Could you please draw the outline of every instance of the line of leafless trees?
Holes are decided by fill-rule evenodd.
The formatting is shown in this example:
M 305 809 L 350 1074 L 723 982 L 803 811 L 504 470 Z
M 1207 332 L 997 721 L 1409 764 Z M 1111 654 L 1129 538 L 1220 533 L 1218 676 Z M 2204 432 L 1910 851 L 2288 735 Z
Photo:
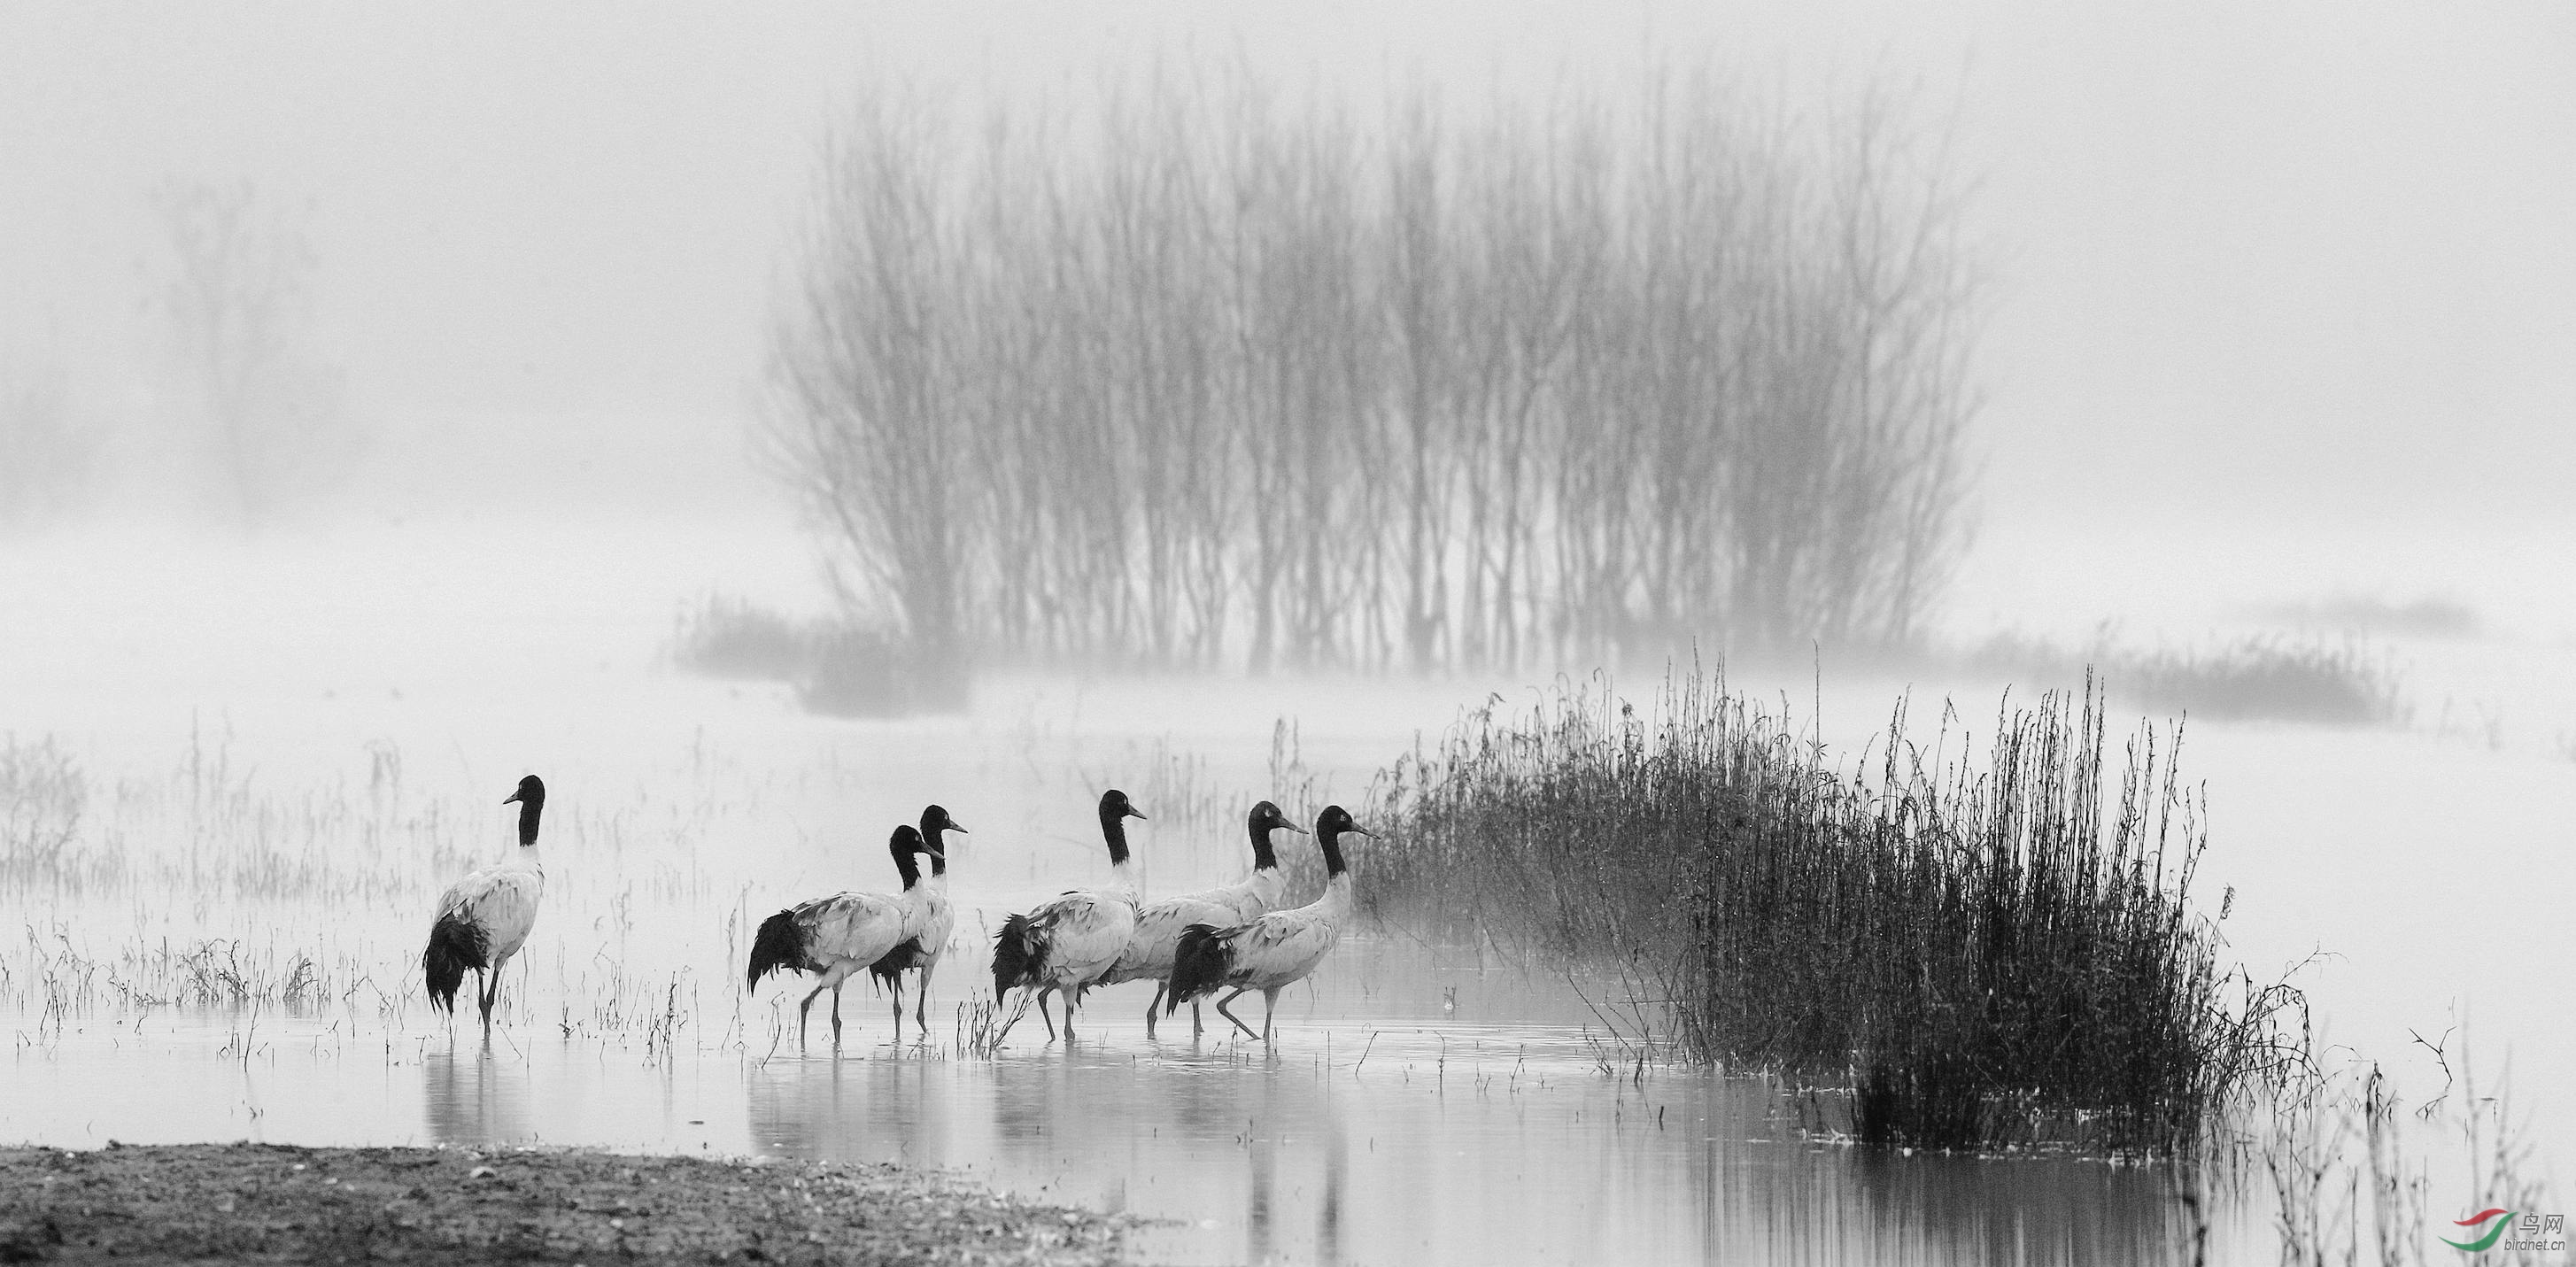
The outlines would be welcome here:
M 1614 96 L 1500 96 L 1457 110 L 1423 87 L 1363 111 L 1235 73 L 1123 83 L 1077 105 L 960 107 L 896 89 L 865 99 L 832 136 L 775 332 L 774 452 L 826 530 L 853 593 L 881 603 L 919 643 L 978 655 L 1200 666 L 1509 666 L 1667 646 L 1907 641 L 1960 546 L 1969 296 L 1946 188 L 1881 96 L 1809 118 L 1762 105 L 1710 75 L 1649 74 Z

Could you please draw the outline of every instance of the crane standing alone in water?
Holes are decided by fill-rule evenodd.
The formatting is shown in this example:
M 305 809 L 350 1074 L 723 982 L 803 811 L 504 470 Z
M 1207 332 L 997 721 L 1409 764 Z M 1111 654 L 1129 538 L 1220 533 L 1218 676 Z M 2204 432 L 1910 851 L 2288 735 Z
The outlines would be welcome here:
M 544 884 L 544 870 L 536 849 L 546 787 L 534 774 L 525 776 L 503 804 L 520 803 L 518 853 L 505 861 L 470 873 L 444 890 L 422 960 L 431 1004 L 452 1015 L 455 996 L 467 969 L 477 972 L 481 1019 L 487 1039 L 503 966 L 521 949 L 532 928 Z

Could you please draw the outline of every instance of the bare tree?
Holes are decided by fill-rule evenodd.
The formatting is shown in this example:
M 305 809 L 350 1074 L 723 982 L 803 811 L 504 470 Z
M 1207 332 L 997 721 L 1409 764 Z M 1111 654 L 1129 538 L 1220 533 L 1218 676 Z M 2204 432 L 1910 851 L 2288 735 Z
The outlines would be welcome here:
M 226 185 L 183 182 L 166 186 L 157 197 L 168 235 L 170 270 L 161 298 L 177 374 L 200 411 L 212 460 L 234 510 L 245 523 L 259 524 L 299 492 L 308 492 L 343 475 L 362 440 L 347 410 L 345 377 L 314 350 L 316 256 L 303 226 L 304 217 L 271 207 L 247 181 Z
M 942 242 L 945 168 L 938 143 L 923 144 L 918 131 L 935 125 L 919 108 L 871 101 L 826 148 L 821 203 L 806 240 L 806 266 L 778 339 L 778 378 L 786 398 L 770 432 L 811 506 L 830 527 L 846 560 L 893 598 L 907 633 L 923 648 L 958 648 L 970 551 L 954 508 L 973 499 L 964 433 L 956 421 L 954 313 L 964 282 Z

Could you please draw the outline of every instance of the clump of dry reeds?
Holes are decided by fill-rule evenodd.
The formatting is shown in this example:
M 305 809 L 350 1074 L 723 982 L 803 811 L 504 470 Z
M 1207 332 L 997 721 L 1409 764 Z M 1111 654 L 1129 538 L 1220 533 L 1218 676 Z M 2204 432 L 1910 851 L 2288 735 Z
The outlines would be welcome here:
M 1664 1043 L 1690 1057 L 1846 1076 L 1854 1090 L 1855 1132 L 1865 1140 L 1976 1148 L 2043 1139 L 2110 1149 L 2170 1152 L 2194 1146 L 2213 1112 L 2275 1057 L 2270 1018 L 2293 997 L 2260 989 L 2229 999 L 2213 924 L 2186 903 L 2205 837 L 2198 800 L 2174 775 L 2175 734 L 2140 733 L 2118 767 L 2106 762 L 2102 700 L 2091 687 L 2002 714 L 1981 765 L 1942 759 L 1950 734 L 1928 755 L 1908 741 L 1901 709 L 1877 769 L 1848 775 L 1827 766 L 1823 748 L 1694 670 L 1674 676 L 1648 717 L 1609 694 L 1563 690 L 1523 719 L 1474 714 L 1435 753 L 1403 762 L 1386 781 L 1385 835 L 1361 856 L 1368 900 L 1449 933 L 1491 935 L 1624 975 L 1638 1041 Z

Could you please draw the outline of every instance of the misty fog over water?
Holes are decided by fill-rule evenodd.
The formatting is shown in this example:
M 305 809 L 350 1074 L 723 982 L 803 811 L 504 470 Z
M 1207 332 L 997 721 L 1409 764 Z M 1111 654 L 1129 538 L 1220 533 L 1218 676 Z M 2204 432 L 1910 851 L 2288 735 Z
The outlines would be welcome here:
M 2567 597 L 2576 468 L 2576 16 L 2548 4 L 2031 13 L 2000 5 L 1403 5 L 1380 11 L 1172 5 L 786 6 L 745 13 L 590 5 L 355 12 L 316 4 L 170 9 L 0 4 L 0 727 L 18 791 L 59 758 L 84 780 L 83 834 L 0 899 L 0 1021 L 27 1040 L 1 1078 L 0 1141 L 97 1147 L 104 1069 L 191 1070 L 146 1109 L 180 1138 L 528 1142 L 917 1160 L 1183 1223 L 1142 1246 L 1165 1257 L 1381 1260 L 1415 1230 L 1366 1198 L 1399 1164 L 1371 1159 L 1368 1121 L 1400 1126 L 1453 1261 L 1514 1243 L 1463 1228 L 1527 1203 L 1603 1225 L 1702 1200 L 1619 1243 L 1640 1259 L 1783 1256 L 1773 1233 L 1857 1214 L 1816 1260 L 1973 1258 L 2010 1239 L 2154 1261 L 2187 1235 L 2152 1182 L 2082 1168 L 1869 1170 L 1813 1148 L 1788 1087 L 1747 1094 L 1698 1069 L 1621 1085 L 1596 1068 L 1585 979 L 1376 927 L 1281 1002 L 1302 1029 L 1266 1081 L 1251 1057 L 1148 1046 L 1128 986 L 1094 996 L 1107 1048 L 1056 1065 L 1020 1030 L 1000 1062 L 895 1063 L 879 995 L 849 991 L 869 1071 L 778 1058 L 803 983 L 740 994 L 744 926 L 798 896 L 894 883 L 874 841 L 936 799 L 976 830 L 958 859 L 960 953 L 939 974 L 929 1028 L 978 988 L 1001 916 L 1101 872 L 1087 799 L 1115 784 L 1138 796 L 1148 896 L 1238 876 L 1242 807 L 1261 795 L 1343 800 L 1486 700 L 1525 710 L 1558 675 L 1651 696 L 1669 646 L 1690 647 L 1851 763 L 1904 699 L 1919 734 L 1950 704 L 1968 732 L 2099 665 L 2113 690 L 2112 736 L 2189 711 L 2181 769 L 2206 789 L 2210 846 L 2191 893 L 2252 979 L 2297 971 L 2328 1059 L 2377 1065 L 2409 1107 L 2496 1094 L 2529 1151 L 2519 1178 L 2556 1199 L 2576 1122 L 2561 908 L 2576 879 L 2561 805 L 2576 787 L 2576 602 Z M 1341 635 L 1366 672 L 1244 671 L 1254 618 L 1234 599 L 1224 657 L 1175 673 L 1019 642 L 974 671 L 960 707 L 894 720 L 821 714 L 793 682 L 692 671 L 690 624 L 717 597 L 801 623 L 899 614 L 810 494 L 812 455 L 780 444 L 782 332 L 805 297 L 822 182 L 872 103 L 943 111 L 959 170 L 1009 152 L 1022 176 L 1088 160 L 1077 121 L 1152 84 L 1265 85 L 1284 136 L 1341 102 L 1366 173 L 1388 101 L 1425 93 L 1460 137 L 1491 117 L 1628 101 L 1645 68 L 1721 71 L 1743 135 L 1815 138 L 1855 99 L 1889 102 L 1904 162 L 1934 172 L 1960 270 L 1957 546 L 1902 650 L 1689 626 L 1672 642 L 1530 638 L 1520 653 L 1408 672 L 1397 600 Z M 562 851 L 532 946 L 516 1074 L 453 1057 L 418 997 L 276 1017 L 267 1074 L 214 1079 L 240 1022 L 224 1011 L 135 1005 L 143 960 L 103 969 L 69 1027 L 40 1004 L 48 965 L 222 937 L 345 986 L 409 971 L 437 889 L 507 847 L 499 796 L 532 769 L 557 790 Z M 2269 648 L 2360 679 L 2367 720 L 2331 724 L 2185 694 L 2188 671 Z M 1404 469 L 1338 449 L 1295 507 L 1336 550 L 1401 541 Z M 1082 290 L 1086 259 L 1029 231 L 1023 252 L 937 256 L 1027 313 Z M 995 322 L 956 398 L 1016 418 L 998 381 L 1034 363 L 1025 400 L 1062 399 L 1079 356 Z M 2432 1219 L 2498 1204 L 2431 1116 L 2412 1129 Z M 1549 155 L 1497 189 L 1575 188 L 1574 131 L 1467 152 L 1459 169 Z M 2220 1259 L 2267 1261 L 2278 1196 L 2260 1178 L 2215 1231 Z M 1586 1148 L 1634 1190 L 1555 1193 L 1531 1177 L 1559 1150 Z M 929 492 L 959 516 L 1022 484 L 967 464 Z M 1638 1102 L 1711 1124 L 1690 1148 L 1629 1133 Z M 586 1064 L 619 1066 L 589 1110 L 551 1102 Z M 2001 1220 L 1924 1225 L 1925 1202 L 1952 1192 Z M 645 1020 L 654 993 L 692 1000 L 682 1038 Z M 1483 573 L 1462 544 L 1451 598 Z M 1645 503 L 1614 479 L 1591 506 Z M 1031 589 L 1032 628 L 1066 597 Z M 1182 1141 L 1137 1143 L 1166 1114 Z

